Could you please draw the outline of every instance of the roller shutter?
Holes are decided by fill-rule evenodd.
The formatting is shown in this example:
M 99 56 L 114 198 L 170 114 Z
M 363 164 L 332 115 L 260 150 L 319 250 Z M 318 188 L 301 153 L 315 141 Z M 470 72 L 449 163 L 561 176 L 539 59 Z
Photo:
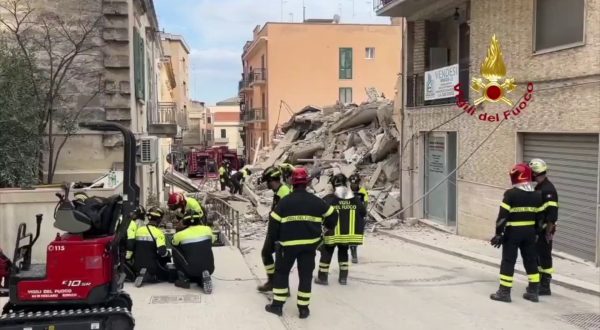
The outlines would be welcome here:
M 527 162 L 533 158 L 540 158 L 547 162 L 549 179 L 556 186 L 559 202 L 559 211 L 557 229 L 554 244 L 554 249 L 594 262 L 597 245 L 597 221 L 598 192 L 599 140 L 598 135 L 574 134 L 523 134 L 523 160 Z

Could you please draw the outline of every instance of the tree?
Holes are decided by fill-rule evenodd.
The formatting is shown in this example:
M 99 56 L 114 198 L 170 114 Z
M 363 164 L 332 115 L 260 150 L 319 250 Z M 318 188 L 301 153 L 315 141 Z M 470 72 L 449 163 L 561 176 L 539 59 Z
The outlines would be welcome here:
M 80 7 L 73 12 L 68 12 L 73 8 L 66 8 L 61 1 L 52 2 L 56 6 L 54 10 L 33 8 L 29 0 L 1 0 L 0 9 L 6 13 L 0 16 L 0 24 L 7 32 L 9 40 L 25 59 L 24 75 L 28 77 L 32 86 L 32 96 L 41 106 L 37 107 L 37 133 L 44 137 L 43 149 L 46 153 L 48 161 L 44 164 L 43 152 L 38 152 L 39 180 L 43 178 L 42 168 L 47 171 L 47 183 L 52 183 L 61 152 L 67 141 L 77 130 L 79 118 L 83 111 L 101 92 L 101 54 L 99 50 L 99 39 L 102 16 L 100 11 L 86 10 L 87 1 L 79 1 Z M 34 64 L 38 63 L 39 69 Z
M 39 70 L 35 67 L 30 67 L 28 61 L 17 48 L 12 47 L 0 38 L 0 92 L 0 144 L 0 187 L 26 186 L 35 183 L 38 170 L 38 156 L 42 142 L 39 132 L 39 119 L 38 115 L 41 105 L 34 95 L 34 85 L 30 76 L 25 74 L 28 70 L 33 69 L 33 77 L 37 80 Z

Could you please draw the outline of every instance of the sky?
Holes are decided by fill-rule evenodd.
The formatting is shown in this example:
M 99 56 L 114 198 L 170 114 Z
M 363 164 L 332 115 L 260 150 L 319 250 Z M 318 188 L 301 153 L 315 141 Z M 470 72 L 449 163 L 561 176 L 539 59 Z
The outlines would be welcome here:
M 238 95 L 238 82 L 241 78 L 242 67 L 241 62 L 242 49 L 246 41 L 252 39 L 252 31 L 256 25 L 262 25 L 266 22 L 302 22 L 303 2 L 306 9 L 306 18 L 332 18 L 336 14 L 341 15 L 340 23 L 368 23 L 389 24 L 389 17 L 377 17 L 373 10 L 373 0 L 168 0 L 154 0 L 161 30 L 183 36 L 191 49 L 190 58 L 190 93 L 193 99 L 205 102 L 210 105 L 222 100 Z

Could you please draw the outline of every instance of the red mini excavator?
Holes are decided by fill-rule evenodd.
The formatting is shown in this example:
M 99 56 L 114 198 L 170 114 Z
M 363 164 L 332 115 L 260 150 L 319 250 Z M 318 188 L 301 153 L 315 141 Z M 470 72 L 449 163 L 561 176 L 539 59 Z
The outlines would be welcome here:
M 9 301 L 4 307 L 0 316 L 0 329 L 29 329 L 34 330 L 61 329 L 134 329 L 134 320 L 131 313 L 132 301 L 123 290 L 124 274 L 122 270 L 122 249 L 132 212 L 139 206 L 139 187 L 135 184 L 136 154 L 135 137 L 130 130 L 119 124 L 106 122 L 87 122 L 79 125 L 84 128 L 100 131 L 120 131 L 124 137 L 124 173 L 123 196 L 117 195 L 106 198 L 90 197 L 83 207 L 69 200 L 69 187 L 65 187 L 64 194 L 57 194 L 59 201 L 54 214 L 54 226 L 62 232 L 47 246 L 47 264 L 31 264 L 32 247 L 39 237 L 42 214 L 36 216 L 36 234 L 26 233 L 26 223 L 21 223 L 18 229 L 16 247 L 12 262 L 4 261 L 3 265 L 9 264 L 8 274 L 3 274 L 8 281 Z

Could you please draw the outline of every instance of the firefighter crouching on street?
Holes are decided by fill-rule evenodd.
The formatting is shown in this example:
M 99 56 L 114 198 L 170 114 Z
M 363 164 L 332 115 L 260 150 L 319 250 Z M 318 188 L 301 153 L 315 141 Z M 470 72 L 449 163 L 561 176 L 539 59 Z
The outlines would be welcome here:
M 243 169 L 237 172 L 231 176 L 231 180 L 232 186 L 233 188 L 231 192 L 234 194 L 242 194 L 242 190 L 243 184 L 245 180 L 248 176 L 252 174 L 251 170 L 247 169 L 248 168 L 243 168 Z
M 339 278 L 338 280 L 341 285 L 347 285 L 347 280 L 349 268 L 348 255 L 348 249 L 349 245 L 359 245 L 363 243 L 364 222 L 364 218 L 366 214 L 366 210 L 363 203 L 353 193 L 347 186 L 347 177 L 343 174 L 336 174 L 331 181 L 335 192 L 324 197 L 324 201 L 335 208 L 339 215 L 335 230 L 331 230 L 325 233 L 324 240 L 324 244 L 321 248 L 321 254 L 318 275 L 314 283 L 328 285 L 328 278 L 329 268 L 336 246 L 338 250 Z
M 148 225 L 143 225 L 138 227 L 135 233 L 135 237 L 134 258 L 133 267 L 136 272 L 135 286 L 140 287 L 145 283 L 154 283 L 169 280 L 169 275 L 167 265 L 172 259 L 167 249 L 165 235 L 158 227 L 163 217 L 164 213 L 159 207 L 153 207 L 147 212 L 148 221 Z
M 529 284 L 522 298 L 535 302 L 539 301 L 538 295 L 540 276 L 537 268 L 536 241 L 536 225 L 542 216 L 543 204 L 541 194 L 535 191 L 532 185 L 532 170 L 527 164 L 515 164 L 510 172 L 510 176 L 513 188 L 505 191 L 496 224 L 496 234 L 491 240 L 491 244 L 497 248 L 503 245 L 500 272 L 500 285 L 498 291 L 489 297 L 493 300 L 511 302 L 511 289 L 513 285 L 514 266 L 520 249 L 525 269 L 528 276 Z
M 324 226 L 327 231 L 335 229 L 338 216 L 336 210 L 318 197 L 306 191 L 306 187 L 309 181 L 308 172 L 303 168 L 296 168 L 293 172 L 291 177 L 294 191 L 281 200 L 270 214 L 268 238 L 277 244 L 276 267 L 273 288 L 273 300 L 270 304 L 265 306 L 266 311 L 281 316 L 283 306 L 289 293 L 289 272 L 296 261 L 297 263 L 299 282 L 297 297 L 297 303 L 300 318 L 307 318 L 310 312 L 309 307 L 311 296 L 312 274 L 315 267 L 315 258 L 317 248 L 321 242 L 321 235 Z
M 281 182 L 281 172 L 278 168 L 271 166 L 264 170 L 261 178 L 261 182 L 266 182 L 268 188 L 272 190 L 274 194 L 271 210 L 274 210 L 279 201 L 290 194 L 290 190 L 289 187 Z M 261 256 L 268 278 L 267 282 L 257 288 L 261 292 L 267 292 L 272 290 L 273 286 L 273 281 L 275 269 L 275 262 L 273 255 L 275 252 L 275 242 L 271 240 L 267 234 L 261 251 Z M 270 231 L 271 222 L 269 221 L 267 225 L 267 233 Z
M 216 241 L 216 237 L 206 222 L 206 217 L 193 210 L 188 210 L 185 215 L 182 221 L 183 229 L 174 234 L 172 241 L 174 265 L 177 270 L 177 280 L 174 282 L 177 287 L 189 289 L 191 280 L 203 288 L 203 291 L 207 294 L 211 294 L 213 289 L 211 276 L 215 269 L 214 262 L 214 257 L 212 249 L 212 243 Z
M 124 271 L 126 275 L 126 280 L 131 282 L 135 281 L 136 273 L 133 267 L 133 257 L 135 246 L 135 235 L 138 227 L 143 226 L 146 218 L 146 211 L 144 207 L 140 205 L 136 209 L 133 213 L 133 216 L 129 224 L 127 231 L 126 254 L 125 256 L 126 260 L 123 264 L 124 264 Z
M 361 187 L 360 184 L 361 179 L 358 173 L 354 173 L 349 177 L 350 187 L 352 191 L 355 195 L 359 197 L 360 201 L 364 204 L 365 211 L 366 213 L 364 217 L 364 222 L 366 222 L 368 214 L 368 205 L 369 199 L 368 192 L 365 187 Z M 350 245 L 350 249 L 352 257 L 352 263 L 358 263 L 357 250 L 357 245 Z
M 172 211 L 177 211 L 180 213 L 179 218 L 181 218 L 183 214 L 188 211 L 192 210 L 198 213 L 200 217 L 204 217 L 204 211 L 200 203 L 196 199 L 191 197 L 187 197 L 182 193 L 173 192 L 169 195 L 168 202 L 168 208 Z
M 219 172 L 219 178 L 221 191 L 223 191 L 228 187 L 230 187 L 230 175 L 229 162 L 228 160 L 224 160 L 218 170 Z
M 538 226 L 538 238 L 536 243 L 538 258 L 538 269 L 540 273 L 540 284 L 539 295 L 551 295 L 550 282 L 554 271 L 552 259 L 552 243 L 556 228 L 556 224 L 558 216 L 558 195 L 554 185 L 549 180 L 546 175 L 547 169 L 546 163 L 541 159 L 532 159 L 529 164 L 532 169 L 533 177 L 536 182 L 535 191 L 541 191 L 544 208 L 542 221 Z

